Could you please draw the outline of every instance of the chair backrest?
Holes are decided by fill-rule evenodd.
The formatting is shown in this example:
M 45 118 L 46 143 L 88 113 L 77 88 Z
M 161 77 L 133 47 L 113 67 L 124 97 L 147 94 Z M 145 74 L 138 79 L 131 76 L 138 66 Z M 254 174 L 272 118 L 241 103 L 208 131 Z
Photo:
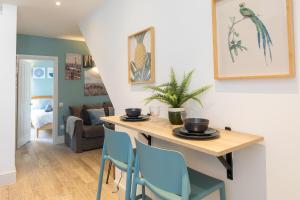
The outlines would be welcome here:
M 149 146 L 137 140 L 136 139 L 137 151 L 136 158 L 139 165 L 139 170 L 143 178 L 152 185 L 159 188 L 171 193 L 181 196 L 185 193 L 188 195 L 190 194 L 190 183 L 188 175 L 187 166 L 182 154 L 178 152 L 174 151 L 166 150 L 154 147 Z
M 103 125 L 105 133 L 104 146 L 103 151 L 105 151 L 104 154 L 110 156 L 112 159 L 123 163 L 132 165 L 132 163 L 128 163 L 128 159 L 133 160 L 133 153 L 132 144 L 130 138 L 128 134 L 124 132 L 119 132 L 109 129 L 104 126 Z

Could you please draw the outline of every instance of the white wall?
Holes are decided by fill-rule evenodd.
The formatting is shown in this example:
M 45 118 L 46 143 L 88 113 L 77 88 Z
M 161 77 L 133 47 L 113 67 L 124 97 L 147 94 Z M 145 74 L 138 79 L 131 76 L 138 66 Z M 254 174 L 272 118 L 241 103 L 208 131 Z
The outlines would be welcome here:
M 214 84 L 214 88 L 209 91 L 203 98 L 205 108 L 201 109 L 192 104 L 187 105 L 187 109 L 194 115 L 209 118 L 213 127 L 221 127 L 230 126 L 235 130 L 257 134 L 265 136 L 265 142 L 234 153 L 234 181 L 227 180 L 224 168 L 215 158 L 199 153 L 158 141 L 154 141 L 154 145 L 177 149 L 183 151 L 190 166 L 203 172 L 222 179 L 226 181 L 228 200 L 265 200 L 300 199 L 299 186 L 300 175 L 299 171 L 300 165 L 299 153 L 300 141 L 299 127 L 300 121 L 300 98 L 299 89 L 300 85 L 298 75 L 300 37 L 300 1 L 294 1 L 294 8 L 297 78 L 291 79 L 248 80 L 226 81 L 213 81 L 213 60 L 211 16 L 211 1 L 190 0 L 186 1 L 178 0 L 128 0 L 124 1 L 112 0 L 106 0 L 98 10 L 81 23 L 81 28 L 90 50 L 96 62 L 112 101 L 118 113 L 123 113 L 124 107 L 139 106 L 146 108 L 143 104 L 143 100 L 149 93 L 144 91 L 142 86 L 132 86 L 127 83 L 127 36 L 149 26 L 155 26 L 156 42 L 156 77 L 157 83 L 165 82 L 168 78 L 169 70 L 171 65 L 180 74 L 193 68 L 197 69 L 192 84 L 192 88 L 204 84 Z M 219 199 L 215 194 L 206 199 Z M 164 107 L 163 113 L 167 113 Z
M 17 8 L 14 6 L 4 4 L 3 7 L 2 16 L 0 13 L 0 65 L 1 69 L 0 78 L 1 83 L 0 86 L 1 95 L 0 100 L 0 145 L 0 185 L 7 184 L 15 182 L 15 115 L 16 115 L 15 106 L 16 91 L 15 87 L 16 83 L 16 36 Z

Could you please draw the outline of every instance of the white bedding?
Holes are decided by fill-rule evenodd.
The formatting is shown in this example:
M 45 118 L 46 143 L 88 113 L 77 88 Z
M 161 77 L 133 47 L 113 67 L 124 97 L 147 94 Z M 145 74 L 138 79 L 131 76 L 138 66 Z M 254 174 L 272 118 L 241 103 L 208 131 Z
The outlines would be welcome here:
M 33 125 L 36 129 L 41 127 L 49 123 L 53 123 L 53 112 L 45 112 L 45 110 L 37 109 L 33 110 L 31 110 L 31 121 Z

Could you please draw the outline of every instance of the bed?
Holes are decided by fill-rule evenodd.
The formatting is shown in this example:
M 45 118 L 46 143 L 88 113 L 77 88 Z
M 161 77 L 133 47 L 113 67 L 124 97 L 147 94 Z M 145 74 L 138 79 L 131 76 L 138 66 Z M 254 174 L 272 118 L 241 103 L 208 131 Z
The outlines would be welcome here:
M 52 130 L 53 120 L 53 109 L 49 109 L 53 107 L 53 101 L 52 96 L 33 96 L 31 99 L 31 121 L 32 125 L 36 131 L 37 139 L 39 136 L 39 131 L 42 130 Z

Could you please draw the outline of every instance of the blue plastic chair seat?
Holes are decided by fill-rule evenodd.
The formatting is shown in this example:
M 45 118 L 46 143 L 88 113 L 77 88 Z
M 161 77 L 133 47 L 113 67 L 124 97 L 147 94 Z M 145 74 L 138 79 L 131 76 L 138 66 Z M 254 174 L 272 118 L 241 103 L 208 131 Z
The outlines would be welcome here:
M 149 186 L 149 191 L 150 189 L 153 193 L 163 195 L 161 196 L 167 197 L 171 200 L 181 200 L 181 197 L 175 194 L 164 190 L 157 187 L 153 185 L 147 181 L 143 179 L 140 180 L 143 180 L 145 183 L 145 185 Z
M 190 168 L 188 168 L 189 177 L 190 181 L 191 191 L 190 199 L 193 200 L 198 200 L 217 190 L 222 188 L 223 186 L 224 188 L 224 182 L 217 179 L 201 173 Z
M 136 200 L 137 185 L 141 185 L 148 188 L 150 190 L 161 200 L 198 200 L 202 199 L 206 196 L 215 191 L 219 191 L 221 200 L 226 200 L 225 189 L 225 185 L 223 181 L 217 179 L 188 168 L 182 154 L 179 152 L 149 146 L 136 139 L 137 151 L 135 162 L 135 169 L 131 200 Z M 142 193 L 145 197 L 145 192 Z

